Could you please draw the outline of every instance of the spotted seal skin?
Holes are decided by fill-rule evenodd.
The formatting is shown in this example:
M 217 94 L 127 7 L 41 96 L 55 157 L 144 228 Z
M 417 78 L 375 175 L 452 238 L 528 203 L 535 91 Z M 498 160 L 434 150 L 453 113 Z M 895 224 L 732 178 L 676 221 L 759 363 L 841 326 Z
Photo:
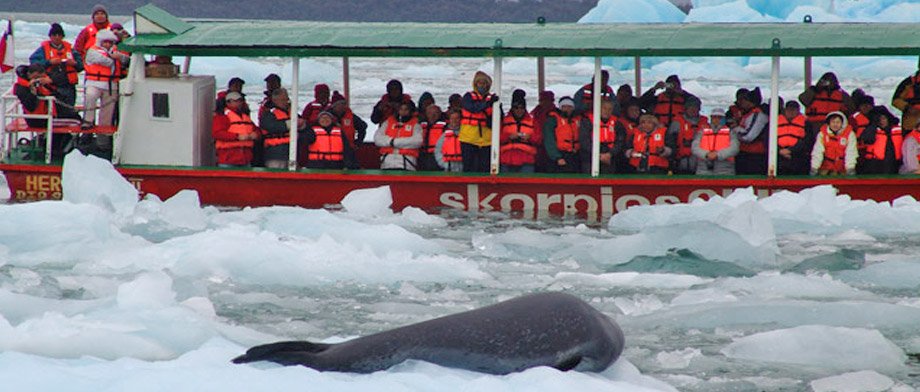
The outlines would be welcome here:
M 269 361 L 284 365 L 300 365 L 323 371 L 366 373 L 384 370 L 410 359 L 424 361 L 447 367 L 458 368 L 492 374 L 506 374 L 540 366 L 547 366 L 565 371 L 570 370 L 596 372 L 604 370 L 617 360 L 624 347 L 624 334 L 615 322 L 575 296 L 557 291 L 523 296 L 475 310 L 446 316 L 335 344 L 326 344 L 303 341 L 289 341 L 256 346 L 231 361 L 238 364 L 259 361 Z

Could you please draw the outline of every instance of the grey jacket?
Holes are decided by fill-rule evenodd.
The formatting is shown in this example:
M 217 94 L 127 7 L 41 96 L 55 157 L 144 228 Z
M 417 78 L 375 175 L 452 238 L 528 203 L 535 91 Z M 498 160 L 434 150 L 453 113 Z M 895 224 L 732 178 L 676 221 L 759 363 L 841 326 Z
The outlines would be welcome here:
M 740 143 L 736 132 L 733 129 L 730 133 L 730 143 L 728 147 L 718 151 L 716 161 L 707 161 L 706 156 L 709 151 L 706 147 L 701 145 L 703 132 L 701 131 L 696 133 L 691 147 L 693 158 L 696 159 L 696 175 L 735 175 L 735 165 L 734 161 L 729 159 L 734 157 L 738 154 L 740 147 Z

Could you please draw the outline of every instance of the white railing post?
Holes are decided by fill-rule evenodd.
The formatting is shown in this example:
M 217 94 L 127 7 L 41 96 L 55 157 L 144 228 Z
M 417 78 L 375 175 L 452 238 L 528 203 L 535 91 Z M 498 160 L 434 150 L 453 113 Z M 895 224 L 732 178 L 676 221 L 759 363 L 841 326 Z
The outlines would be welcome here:
M 499 155 L 500 147 L 501 119 L 500 101 L 495 101 L 493 104 L 492 122 L 490 172 L 491 175 L 497 175 L 499 172 Z M 502 85 L 502 57 L 496 56 L 494 59 L 494 78 L 493 93 L 500 97 Z
M 778 136 L 777 132 L 778 126 L 779 100 L 778 96 L 779 84 L 780 60 L 779 56 L 772 56 L 771 93 L 770 104 L 768 146 L 767 150 L 768 156 L 767 177 L 775 177 L 777 173 L 777 144 Z
M 591 149 L 591 176 L 596 178 L 599 174 L 600 166 L 599 156 L 600 145 L 601 97 L 604 92 L 603 89 L 601 72 L 601 57 L 595 57 L 595 66 L 593 82 L 593 113 Z M 582 141 L 582 146 L 586 141 Z
M 292 85 L 290 97 L 289 150 L 288 170 L 292 171 L 297 171 L 298 135 L 298 114 L 299 105 L 298 101 L 299 87 L 299 58 L 292 58 Z
M 40 97 L 40 99 L 44 99 L 48 102 L 46 103 L 47 111 L 45 117 L 47 120 L 46 126 L 45 157 L 45 163 L 50 165 L 52 156 L 53 120 L 54 105 L 55 101 L 54 97 Z

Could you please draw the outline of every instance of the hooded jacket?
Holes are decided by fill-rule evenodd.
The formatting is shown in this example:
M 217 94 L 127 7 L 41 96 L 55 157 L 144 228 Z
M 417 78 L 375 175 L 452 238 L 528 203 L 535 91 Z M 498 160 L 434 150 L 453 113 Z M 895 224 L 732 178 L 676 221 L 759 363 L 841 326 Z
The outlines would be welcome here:
M 491 146 L 491 135 L 493 126 L 492 121 L 492 110 L 494 95 L 489 92 L 491 90 L 492 80 L 488 75 L 481 71 L 477 71 L 473 78 L 472 85 L 472 91 L 468 92 L 462 97 L 461 104 L 461 108 L 463 115 L 463 122 L 460 129 L 459 139 L 461 143 L 467 143 L 480 147 Z M 486 91 L 484 95 L 476 91 L 476 81 L 483 79 L 487 81 Z

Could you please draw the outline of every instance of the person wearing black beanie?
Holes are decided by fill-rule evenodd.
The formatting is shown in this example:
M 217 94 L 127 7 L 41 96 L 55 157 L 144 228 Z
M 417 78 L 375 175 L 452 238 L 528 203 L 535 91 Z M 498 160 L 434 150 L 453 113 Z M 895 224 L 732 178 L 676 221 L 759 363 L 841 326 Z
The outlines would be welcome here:
M 542 132 L 535 128 L 533 117 L 528 113 L 525 99 L 526 93 L 522 90 L 518 89 L 513 91 L 512 96 L 511 110 L 502 120 L 500 140 L 500 158 L 501 172 L 512 172 L 533 173 L 535 168 L 536 155 L 539 147 L 542 143 Z
M 30 64 L 38 64 L 45 68 L 46 72 L 56 87 L 56 96 L 62 102 L 72 107 L 75 103 L 76 97 L 76 90 L 75 86 L 78 82 L 78 73 L 84 70 L 82 58 L 69 42 L 64 40 L 65 33 L 61 25 L 57 23 L 52 23 L 48 33 L 49 39 L 42 42 L 40 46 L 29 56 Z

